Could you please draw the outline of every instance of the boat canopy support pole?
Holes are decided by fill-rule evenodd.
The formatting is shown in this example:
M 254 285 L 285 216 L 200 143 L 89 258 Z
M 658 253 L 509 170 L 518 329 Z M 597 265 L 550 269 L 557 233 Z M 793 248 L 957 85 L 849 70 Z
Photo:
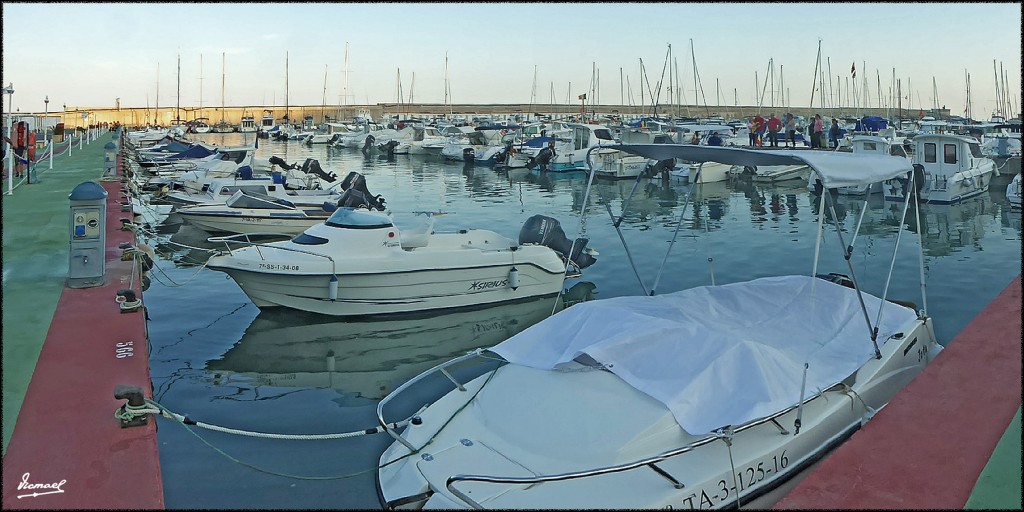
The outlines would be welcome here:
M 860 230 L 862 226 L 863 219 L 868 208 L 868 202 L 871 191 L 871 186 L 870 183 L 865 191 L 864 202 L 862 206 L 861 212 L 856 225 L 854 233 L 851 239 L 850 245 L 846 247 L 847 257 L 852 256 L 854 246 Z
M 819 201 L 818 216 L 818 225 L 816 237 L 814 259 L 812 266 L 812 270 L 811 277 L 816 277 L 817 273 L 817 269 L 819 261 L 820 251 L 824 226 L 824 194 L 829 193 L 828 189 L 823 187 L 821 200 Z M 813 291 L 814 281 L 812 281 L 812 293 Z
M 906 195 L 904 199 L 904 203 L 901 217 L 900 228 L 897 232 L 895 243 L 889 268 L 880 302 L 875 324 L 880 326 L 882 312 L 886 303 L 888 290 L 890 285 L 896 260 L 896 256 L 898 251 L 903 231 L 902 227 L 906 222 L 906 218 L 911 200 L 911 196 L 914 192 L 910 194 Z M 913 184 L 914 175 L 917 171 L 916 169 L 912 171 L 911 180 Z
M 594 179 L 596 173 L 591 158 L 591 153 L 599 147 L 592 147 L 586 152 L 585 159 L 589 171 L 589 175 L 587 184 L 583 198 L 577 230 L 577 235 L 570 246 L 569 255 L 574 254 L 576 244 L 582 237 L 590 193 Z M 565 280 L 569 270 L 568 257 L 567 258 L 566 266 L 563 275 L 563 281 Z M 556 314 L 558 303 L 557 297 L 552 308 L 552 314 Z M 563 290 L 559 290 L 558 297 L 561 297 Z
M 685 201 L 681 210 L 678 222 L 669 245 L 649 294 L 651 296 L 655 295 L 656 289 L 658 285 L 669 256 L 674 245 L 677 240 L 679 232 L 683 224 L 683 218 L 690 203 L 690 199 L 697 184 L 700 183 L 701 171 L 703 165 L 703 161 L 698 167 L 693 183 L 688 192 L 686 201 Z
M 861 290 L 849 255 L 847 254 L 845 258 L 853 285 L 865 320 L 869 330 L 875 354 L 875 359 L 881 359 L 880 351 L 878 347 L 877 340 L 878 331 L 877 326 L 872 326 L 863 298 Z M 842 226 L 838 219 L 835 209 L 835 205 L 830 194 L 827 189 L 823 189 L 823 196 L 828 202 L 829 207 L 836 225 L 836 231 L 841 247 L 847 247 L 842 234 Z
M 926 284 L 923 237 L 920 218 L 920 199 L 915 187 L 911 187 L 915 202 L 915 211 L 917 231 L 918 241 L 919 263 L 920 281 L 920 286 L 922 297 L 922 309 L 919 313 L 920 316 L 927 316 L 927 307 Z
M 630 250 L 618 224 L 614 222 L 615 218 L 612 212 L 609 204 L 606 204 L 606 208 L 613 221 L 613 225 L 623 245 L 627 258 L 634 273 L 645 295 L 651 295 L 647 289 L 645 284 L 640 276 Z
M 619 217 L 615 217 L 611 210 L 610 204 L 606 204 L 606 208 L 612 221 L 614 227 L 619 237 L 631 266 L 645 295 L 650 295 L 638 271 L 630 251 L 622 233 L 620 226 L 631 203 L 632 198 L 638 188 L 640 180 L 642 176 L 638 174 L 635 180 L 632 188 L 623 205 L 622 211 Z

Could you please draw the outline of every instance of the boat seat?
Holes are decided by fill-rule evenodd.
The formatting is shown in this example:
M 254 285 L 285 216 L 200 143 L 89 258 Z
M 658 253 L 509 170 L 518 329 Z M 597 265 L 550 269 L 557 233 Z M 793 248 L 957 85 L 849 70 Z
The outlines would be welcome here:
M 404 228 L 400 230 L 400 244 L 403 250 L 410 250 L 427 246 L 429 242 L 430 236 L 433 232 L 433 217 L 427 214 L 420 223 L 407 229 Z

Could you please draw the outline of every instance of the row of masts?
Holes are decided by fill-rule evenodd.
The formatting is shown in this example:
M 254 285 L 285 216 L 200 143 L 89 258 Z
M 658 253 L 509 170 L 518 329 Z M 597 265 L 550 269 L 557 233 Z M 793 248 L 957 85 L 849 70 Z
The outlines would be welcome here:
M 810 105 L 813 109 L 817 98 L 817 107 L 834 116 L 851 108 L 858 117 L 862 108 L 872 108 L 866 61 L 861 61 L 862 79 L 858 85 L 855 61 L 848 77 L 833 73 L 830 58 L 826 57 L 823 65 L 819 38 Z M 692 116 L 691 105 L 684 100 L 685 89 L 680 78 L 680 69 L 671 44 L 667 44 L 667 50 L 660 77 L 652 88 L 643 59 L 639 58 L 639 105 L 644 113 L 649 106 L 651 115 L 666 114 Z M 770 58 L 762 81 L 758 71 L 754 71 L 754 102 L 760 114 L 762 109 L 791 108 L 792 99 L 783 74 L 784 67 L 775 63 L 774 58 Z M 876 69 L 875 99 L 877 108 L 914 111 L 910 78 L 905 79 L 907 95 L 903 95 L 903 84 L 894 67 L 887 92 L 881 81 L 880 71 Z M 1008 92 L 1009 73 L 993 59 L 993 70 L 995 78 L 995 107 L 991 115 L 1007 118 L 1016 110 L 1014 94 Z M 690 44 L 691 73 L 693 80 L 693 106 L 704 107 L 698 114 L 711 115 L 696 60 L 692 38 Z M 589 86 L 586 93 L 579 95 L 583 109 L 601 104 L 600 70 L 594 61 Z M 635 95 L 631 80 L 620 66 L 620 104 L 636 107 Z M 399 68 L 396 77 L 396 100 L 399 106 L 414 102 L 415 72 L 413 72 L 407 102 Z M 354 99 L 349 86 L 349 47 L 346 41 L 344 57 L 344 77 L 340 104 L 347 105 Z M 444 103 L 451 110 L 452 100 L 449 75 L 448 56 L 446 52 L 444 75 Z M 973 118 L 970 75 L 965 69 L 965 82 L 967 97 L 964 113 L 967 118 Z M 222 52 L 221 122 L 225 105 L 226 53 Z M 537 68 L 535 64 L 529 104 L 538 104 Z M 322 116 L 326 122 L 328 70 L 326 65 L 322 101 Z M 178 63 L 176 119 L 180 120 L 180 52 Z M 940 110 L 937 87 L 933 76 L 931 109 Z M 285 111 L 288 112 L 289 86 L 288 56 L 286 51 Z M 722 105 L 723 96 L 720 81 L 715 78 L 715 105 Z M 203 109 L 202 58 L 200 54 L 200 117 Z M 159 113 L 159 66 L 158 62 L 155 112 Z M 556 104 L 555 84 L 551 81 L 549 103 Z M 572 81 L 567 86 L 565 105 L 572 102 Z M 733 104 L 739 106 L 738 89 L 733 88 Z M 663 89 L 669 97 L 662 103 L 661 93 Z M 918 106 L 923 112 L 924 107 L 918 92 Z

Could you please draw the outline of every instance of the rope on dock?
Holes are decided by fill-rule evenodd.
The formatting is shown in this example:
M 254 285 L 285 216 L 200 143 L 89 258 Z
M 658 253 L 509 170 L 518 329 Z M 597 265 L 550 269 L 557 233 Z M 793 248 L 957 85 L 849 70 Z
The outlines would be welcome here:
M 129 421 L 135 418 L 149 414 L 157 414 L 166 418 L 175 420 L 185 425 L 189 425 L 224 433 L 261 438 L 287 440 L 331 440 L 357 437 L 385 432 L 386 428 L 381 426 L 343 433 L 321 434 L 287 434 L 267 433 L 230 428 L 193 420 L 184 415 L 175 413 L 154 401 L 147 399 L 145 405 L 133 406 L 126 404 L 115 411 L 115 418 L 124 421 Z M 410 423 L 411 418 L 402 421 L 391 423 L 389 427 L 395 429 L 403 428 Z
M 227 433 L 254 437 L 291 440 L 330 440 L 364 436 L 386 431 L 382 426 L 363 430 L 337 434 L 290 435 L 253 432 L 217 426 L 191 420 L 185 416 L 171 412 L 157 402 L 147 399 L 144 405 L 132 406 L 126 403 L 115 411 L 115 417 L 123 422 L 150 414 L 157 414 L 176 421 L 181 425 L 186 426 L 186 430 L 207 446 L 231 461 L 256 471 L 270 475 L 300 480 L 321 481 L 346 479 L 372 473 L 411 456 L 417 452 L 411 452 L 386 463 L 351 473 L 339 475 L 322 476 L 294 475 L 272 471 L 241 461 L 213 445 L 188 426 L 194 426 Z M 403 421 L 390 424 L 390 428 L 401 428 L 411 422 L 412 418 Z

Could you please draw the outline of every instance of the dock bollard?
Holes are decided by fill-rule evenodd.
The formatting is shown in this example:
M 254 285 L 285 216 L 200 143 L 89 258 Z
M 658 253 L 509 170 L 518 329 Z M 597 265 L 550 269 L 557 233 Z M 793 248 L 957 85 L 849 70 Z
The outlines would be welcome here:
M 127 402 L 120 407 L 117 415 L 121 424 L 121 428 L 125 428 L 146 425 L 148 420 L 148 414 L 133 414 L 131 409 L 144 409 L 146 405 L 141 386 L 117 385 L 114 391 L 114 398 L 120 400 L 127 400 Z

